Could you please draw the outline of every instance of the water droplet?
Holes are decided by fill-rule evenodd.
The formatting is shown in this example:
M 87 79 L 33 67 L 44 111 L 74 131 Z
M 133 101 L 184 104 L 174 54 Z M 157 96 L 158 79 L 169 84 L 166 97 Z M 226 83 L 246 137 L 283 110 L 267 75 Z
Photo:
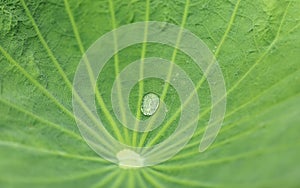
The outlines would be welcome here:
M 141 109 L 142 113 L 147 116 L 151 116 L 152 115 L 157 111 L 159 104 L 159 98 L 156 94 L 152 93 L 147 93 L 149 94 L 146 94 L 143 98 Z
M 131 168 L 139 168 L 144 166 L 144 159 L 137 153 L 133 151 L 128 149 L 125 149 L 117 153 L 117 157 L 119 161 L 119 166 L 122 168 L 126 168 L 124 169 Z

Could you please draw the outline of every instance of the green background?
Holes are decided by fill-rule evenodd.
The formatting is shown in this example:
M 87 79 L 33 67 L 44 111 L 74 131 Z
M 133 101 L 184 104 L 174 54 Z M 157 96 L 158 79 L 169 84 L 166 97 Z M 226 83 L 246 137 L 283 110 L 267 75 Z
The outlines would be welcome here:
M 35 1 L 0 0 L 0 187 L 6 188 L 13 187 L 183 187 L 300 187 L 300 161 L 300 74 L 299 70 L 300 48 L 300 0 L 266 0 L 155 0 L 151 1 L 125 0 L 91 1 L 93 0 Z M 217 58 L 225 79 L 227 91 L 227 112 L 221 131 L 213 145 L 203 153 L 198 153 L 198 145 L 209 116 L 209 112 L 199 120 L 198 130 L 186 147 L 170 160 L 156 166 L 137 169 L 121 169 L 115 164 L 107 162 L 90 149 L 81 137 L 72 114 L 72 97 L 71 84 L 78 64 L 85 50 L 96 40 L 104 34 L 122 25 L 146 20 L 170 22 L 188 29 L 204 41 Z M 118 65 L 119 71 L 131 62 L 143 56 L 148 57 L 155 56 L 171 60 L 174 54 L 173 48 L 155 44 L 140 44 L 118 52 Z M 115 76 L 116 65 L 113 57 L 100 75 L 98 82 L 98 88 L 111 114 L 110 99 L 110 90 Z M 190 58 L 178 51 L 174 62 L 184 69 L 196 84 L 202 75 Z M 170 86 L 165 100 L 169 108 L 166 121 L 180 105 L 176 91 Z M 163 125 L 148 135 L 147 139 L 140 144 L 147 145 L 157 134 L 160 142 L 169 136 L 176 126 L 176 119 L 172 126 L 163 131 Z M 202 112 L 210 111 L 210 94 L 206 81 L 198 91 Z M 149 91 L 162 92 L 165 85 L 163 81 L 152 79 L 143 82 L 145 92 Z M 130 105 L 134 114 L 138 108 L 136 103 L 141 96 L 138 83 L 131 93 Z M 125 143 L 130 144 L 135 133 L 128 131 L 129 137 L 124 135 L 124 128 L 116 122 Z M 107 119 L 106 128 L 117 138 L 111 126 L 111 121 Z M 99 114 L 103 115 L 103 108 L 98 106 Z M 138 134 L 137 141 L 142 137 Z

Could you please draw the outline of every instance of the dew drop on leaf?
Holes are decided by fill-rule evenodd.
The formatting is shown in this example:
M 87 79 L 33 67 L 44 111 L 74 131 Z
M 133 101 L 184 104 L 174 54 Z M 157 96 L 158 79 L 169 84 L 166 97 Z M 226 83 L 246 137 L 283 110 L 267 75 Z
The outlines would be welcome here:
M 159 105 L 159 98 L 156 94 L 152 93 L 147 93 L 149 94 L 146 94 L 143 98 L 141 109 L 142 113 L 147 116 L 149 116 L 153 115 L 156 111 Z

